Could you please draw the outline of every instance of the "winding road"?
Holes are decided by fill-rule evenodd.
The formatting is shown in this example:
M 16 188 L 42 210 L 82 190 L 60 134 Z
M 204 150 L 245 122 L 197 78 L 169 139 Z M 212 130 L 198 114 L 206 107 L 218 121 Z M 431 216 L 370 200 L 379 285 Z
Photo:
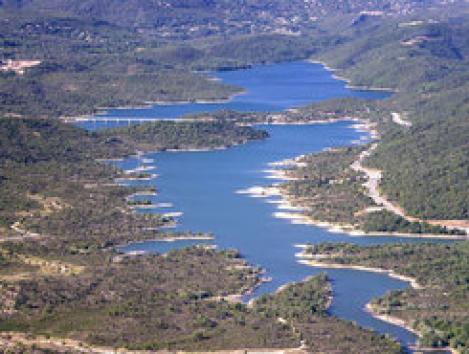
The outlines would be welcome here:
M 367 180 L 363 185 L 367 190 L 367 195 L 380 207 L 402 217 L 410 222 L 425 222 L 431 225 L 445 227 L 449 229 L 454 229 L 466 232 L 469 236 L 469 220 L 425 220 L 408 215 L 403 208 L 394 202 L 390 201 L 385 195 L 381 193 L 379 187 L 382 176 L 382 171 L 377 169 L 370 168 L 363 165 L 364 161 L 369 157 L 378 146 L 378 142 L 374 142 L 368 150 L 362 152 L 357 160 L 352 163 L 351 168 L 355 171 L 366 174 Z M 402 118 L 402 114 L 395 112 L 391 112 L 392 121 L 399 125 L 407 127 L 411 127 L 412 123 Z

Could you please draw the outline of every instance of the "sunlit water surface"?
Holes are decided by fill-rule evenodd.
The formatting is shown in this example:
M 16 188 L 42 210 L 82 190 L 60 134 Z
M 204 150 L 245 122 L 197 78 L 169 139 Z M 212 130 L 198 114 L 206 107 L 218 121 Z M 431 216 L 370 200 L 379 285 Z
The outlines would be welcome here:
M 295 244 L 330 242 L 348 242 L 364 245 L 404 242 L 419 242 L 415 239 L 388 237 L 353 237 L 343 234 L 330 232 L 322 228 L 292 224 L 287 220 L 274 218 L 273 213 L 277 211 L 276 198 L 253 198 L 236 192 L 254 186 L 268 185 L 279 181 L 267 179 L 265 170 L 269 169 L 269 163 L 336 146 L 343 146 L 366 141 L 367 135 L 352 128 L 352 122 L 344 121 L 330 124 L 298 126 L 260 126 L 270 133 L 270 138 L 263 141 L 257 141 L 225 150 L 202 152 L 173 152 L 151 153 L 113 163 L 125 169 L 134 169 L 138 167 L 151 167 L 150 173 L 157 173 L 158 177 L 148 181 L 134 181 L 128 183 L 156 187 L 159 195 L 139 198 L 150 199 L 155 203 L 171 203 L 173 207 L 153 210 L 156 212 L 181 212 L 176 231 L 201 231 L 213 233 L 216 239 L 212 241 L 147 242 L 134 243 L 121 249 L 126 252 L 139 251 L 164 253 L 172 249 L 203 243 L 214 244 L 221 248 L 237 248 L 249 262 L 264 267 L 272 281 L 260 286 L 250 297 L 274 291 L 283 284 L 300 280 L 320 272 L 327 272 L 333 284 L 334 298 L 329 313 L 383 333 L 389 333 L 407 346 L 416 342 L 415 335 L 406 330 L 375 319 L 363 309 L 372 298 L 384 295 L 387 291 L 406 288 L 408 283 L 381 274 L 351 270 L 318 269 L 299 264 L 295 255 L 299 250 Z M 358 97 L 372 99 L 381 99 L 387 97 L 389 93 L 350 90 L 320 65 L 306 62 L 294 62 L 212 74 L 225 82 L 246 88 L 246 92 L 225 103 L 157 105 L 150 108 L 112 110 L 94 117 L 98 119 L 109 118 L 125 119 L 120 122 L 86 122 L 78 124 L 90 130 L 119 125 L 128 124 L 127 119 L 150 118 L 177 118 L 190 113 L 228 109 L 243 111 L 278 111 L 326 99 L 341 97 Z

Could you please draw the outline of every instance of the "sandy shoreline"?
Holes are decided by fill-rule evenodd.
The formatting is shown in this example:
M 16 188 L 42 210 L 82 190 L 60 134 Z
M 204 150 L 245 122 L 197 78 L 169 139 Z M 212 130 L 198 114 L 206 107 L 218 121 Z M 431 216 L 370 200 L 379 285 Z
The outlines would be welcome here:
M 162 239 L 156 240 L 154 241 L 163 242 L 168 242 L 170 243 L 174 242 L 190 240 L 213 240 L 215 239 L 214 236 L 208 235 L 204 236 L 191 236 L 171 237 L 167 237 Z
M 236 194 L 247 195 L 254 198 L 266 198 L 274 196 L 281 196 L 281 193 L 278 187 L 274 186 L 256 186 L 245 189 L 242 189 L 235 192 Z
M 408 331 L 416 335 L 419 339 L 422 337 L 422 333 L 413 328 L 405 321 L 395 316 L 392 316 L 388 314 L 382 314 L 378 313 L 371 303 L 368 303 L 364 309 L 368 314 L 377 319 L 390 324 L 403 328 Z M 456 349 L 449 347 L 433 348 L 421 347 L 418 343 L 414 346 L 409 347 L 414 351 L 426 351 L 424 352 L 433 351 L 448 351 L 454 354 L 460 354 Z
M 315 220 L 305 214 L 304 209 L 297 201 L 282 190 L 281 186 L 278 183 L 270 186 L 256 186 L 242 190 L 237 191 L 238 194 L 245 194 L 255 198 L 281 197 L 280 201 L 270 200 L 267 202 L 277 204 L 279 211 L 273 213 L 273 217 L 288 220 L 293 224 L 307 225 L 325 228 L 332 233 L 342 233 L 351 236 L 357 237 L 370 236 L 383 237 L 387 236 L 411 238 L 454 240 L 467 240 L 469 236 L 465 235 L 433 234 L 420 234 L 400 232 L 367 232 L 351 224 L 330 222 L 322 220 Z M 306 165 L 300 160 L 306 155 L 301 155 L 294 158 L 268 163 L 271 168 L 263 171 L 267 174 L 266 179 L 271 179 L 286 182 L 296 179 L 288 175 L 288 168 L 294 168 L 303 167 Z M 379 139 L 379 134 L 374 123 L 367 120 L 356 118 L 345 117 L 340 119 L 335 119 L 332 121 L 352 121 L 357 122 L 351 127 L 359 132 L 366 132 L 370 135 L 370 139 L 375 140 Z M 314 121 L 309 124 L 316 124 Z
M 127 199 L 134 198 L 132 197 L 139 196 L 157 196 L 157 192 L 154 190 L 140 190 L 127 196 Z
M 149 175 L 145 175 L 144 177 L 134 176 L 129 175 L 128 177 L 119 177 L 115 178 L 115 182 L 118 183 L 124 183 L 134 181 L 149 181 L 155 178 L 157 178 L 160 176 L 157 174 L 151 174 Z
M 421 335 L 421 334 L 410 326 L 403 320 L 397 317 L 386 314 L 382 314 L 378 313 L 376 309 L 374 309 L 372 303 L 367 303 L 364 309 L 364 310 L 374 318 L 378 319 L 384 322 L 403 328 L 419 337 L 420 339 Z
M 215 239 L 214 235 L 205 234 L 203 235 L 198 235 L 172 236 L 160 238 L 143 240 L 137 242 L 135 241 L 131 241 L 111 247 L 113 249 L 117 249 L 125 247 L 131 244 L 140 244 L 148 242 L 153 242 L 172 243 L 180 241 L 193 241 L 191 240 L 198 241 L 211 241 Z M 142 254 L 146 254 L 146 251 L 142 251 Z M 125 255 L 131 252 L 126 252 L 128 253 L 122 253 Z
M 304 208 L 297 203 L 285 193 L 282 190 L 279 185 L 274 185 L 270 186 L 258 186 L 236 191 L 237 194 L 247 195 L 254 198 L 261 198 L 280 197 L 280 200 L 267 200 L 267 203 L 273 204 L 277 204 L 277 211 L 272 214 L 273 218 L 284 219 L 290 221 L 290 223 L 298 225 L 306 225 L 324 228 L 331 233 L 342 233 L 354 237 L 372 236 L 381 237 L 391 236 L 395 237 L 412 238 L 452 240 L 466 240 L 468 236 L 460 235 L 436 234 L 420 234 L 393 232 L 371 232 L 369 233 L 355 227 L 354 225 L 342 223 L 336 223 L 312 219 L 304 213 Z M 293 180 L 289 177 L 283 178 L 282 174 L 285 174 L 285 170 L 277 170 L 276 174 L 271 174 L 266 177 L 268 179 L 274 179 L 284 181 Z M 271 164 L 277 166 L 291 166 L 295 163 L 295 159 L 276 162 Z
M 172 208 L 174 204 L 170 203 L 156 203 L 154 204 L 133 204 L 129 205 L 131 209 L 150 210 L 157 209 Z
M 461 235 L 435 234 L 417 234 L 411 233 L 389 232 L 366 232 L 363 230 L 357 228 L 350 224 L 326 222 L 326 221 L 314 220 L 303 214 L 295 213 L 288 213 L 276 212 L 273 217 L 290 220 L 291 224 L 296 224 L 312 226 L 324 228 L 331 233 L 342 233 L 352 237 L 389 237 L 412 238 L 450 240 L 467 240 L 467 236 Z
M 242 145 L 244 143 L 240 143 L 236 144 L 236 143 L 232 145 L 225 145 L 213 147 L 201 148 L 193 148 L 173 149 L 168 149 L 160 151 L 162 152 L 171 152 L 175 153 L 180 152 L 202 152 L 219 151 L 228 149 L 230 147 L 238 145 Z
M 282 125 L 316 125 L 329 124 L 346 121 L 353 121 L 357 122 L 361 120 L 353 117 L 344 117 L 336 118 L 320 119 L 305 121 L 307 120 L 290 120 L 286 119 L 281 114 L 277 117 L 268 117 L 268 119 L 262 122 L 248 123 L 243 125 L 254 126 L 271 125 L 275 126 L 277 125 L 281 126 Z
M 275 196 L 279 196 L 283 198 L 278 204 L 278 210 L 288 210 L 292 212 L 280 211 L 273 214 L 275 217 L 289 220 L 293 223 L 298 223 L 328 228 L 329 232 L 342 232 L 354 236 L 364 236 L 368 235 L 387 236 L 397 236 L 427 238 L 433 238 L 456 239 L 456 236 L 448 235 L 430 235 L 410 234 L 388 233 L 376 233 L 368 234 L 361 230 L 355 229 L 350 225 L 337 224 L 320 221 L 315 221 L 303 214 L 293 212 L 294 211 L 301 211 L 304 209 L 294 205 L 294 201 L 290 201 L 282 192 L 280 188 L 276 187 L 253 187 L 246 190 L 238 191 L 239 194 L 248 194 L 254 197 L 265 198 Z M 408 282 L 416 289 L 421 289 L 421 286 L 412 278 L 400 275 L 391 271 L 381 269 L 358 266 L 349 266 L 337 264 L 318 262 L 314 265 L 314 260 L 301 260 L 314 267 L 335 268 L 344 268 L 381 273 L 385 273 L 391 277 Z M 162 101 L 149 103 L 150 107 L 157 104 L 161 105 L 209 103 L 212 104 L 229 102 L 234 97 L 243 93 L 243 92 L 235 94 L 226 100 L 212 101 L 197 100 L 193 101 L 168 102 Z M 306 124 L 326 124 L 339 121 L 352 120 L 349 118 L 336 119 L 308 122 L 275 122 L 266 124 L 281 125 Z M 418 334 L 407 327 L 404 321 L 390 316 L 374 314 L 371 309 L 371 304 L 369 312 L 377 318 L 387 322 L 395 324 Z M 188 237 L 176 237 L 153 240 L 161 242 L 174 242 L 184 240 L 212 240 L 214 237 L 201 236 Z M 269 174 L 267 178 L 283 180 L 284 181 L 291 180 L 284 171 L 276 170 L 267 170 Z M 350 85 L 350 80 L 334 75 L 335 78 L 347 82 L 347 87 L 362 90 L 392 91 L 394 90 L 383 88 L 361 87 Z M 208 151 L 228 148 L 225 146 L 220 148 L 206 149 L 167 150 L 177 152 L 193 152 Z M 258 284 L 250 291 L 252 291 L 264 281 L 260 280 Z M 322 63 L 321 63 L 328 70 L 335 71 Z M 244 295 L 230 295 L 234 297 L 240 296 L 240 298 Z M 139 108 L 137 107 L 121 107 L 124 108 Z M 138 178 L 140 181 L 146 179 Z M 348 227 L 352 227 L 349 231 Z M 354 129 L 361 129 L 362 127 Z
M 307 255 L 302 252 L 296 255 L 299 259 L 298 261 L 299 263 L 313 267 L 321 268 L 340 269 L 349 269 L 370 272 L 389 275 L 389 277 L 409 283 L 412 288 L 419 290 L 423 289 L 423 286 L 420 285 L 415 278 L 396 273 L 394 270 L 388 270 L 380 268 L 364 266 L 349 264 L 344 264 L 324 262 L 321 260 L 331 258 L 327 255 Z

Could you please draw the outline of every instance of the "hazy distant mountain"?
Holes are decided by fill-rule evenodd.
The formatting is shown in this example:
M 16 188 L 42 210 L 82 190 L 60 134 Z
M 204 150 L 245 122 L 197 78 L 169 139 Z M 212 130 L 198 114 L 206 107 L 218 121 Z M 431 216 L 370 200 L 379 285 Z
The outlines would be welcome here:
M 111 22 L 123 24 L 156 25 L 172 20 L 176 15 L 182 22 L 192 19 L 196 22 L 210 18 L 237 18 L 241 20 L 283 19 L 288 22 L 299 23 L 306 19 L 310 21 L 325 15 L 339 13 L 359 13 L 367 10 L 371 15 L 388 14 L 409 14 L 424 8 L 457 2 L 464 2 L 464 0 L 282 0 L 239 0 L 235 1 L 231 0 L 82 0 L 0 0 L 0 6 L 14 8 L 58 11 L 80 16 L 88 16 L 107 20 Z M 173 16 L 170 20 L 165 17 L 169 15 Z
M 369 18 L 378 18 L 382 16 L 408 15 L 438 7 L 443 13 L 447 6 L 466 2 L 462 0 L 264 0 L 81 0 L 0 0 L 0 9 L 14 10 L 36 13 L 46 12 L 54 16 L 68 16 L 102 20 L 121 26 L 129 27 L 145 33 L 171 39 L 203 38 L 208 36 L 221 34 L 228 35 L 237 34 L 264 33 L 297 34 L 315 27 L 317 21 L 345 14 L 352 16 L 352 21 L 362 22 Z

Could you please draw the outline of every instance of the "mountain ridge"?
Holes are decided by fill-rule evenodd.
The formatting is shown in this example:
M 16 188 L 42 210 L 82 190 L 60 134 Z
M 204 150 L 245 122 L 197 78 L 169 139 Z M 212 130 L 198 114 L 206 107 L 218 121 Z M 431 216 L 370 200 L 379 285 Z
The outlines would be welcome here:
M 142 30 L 154 29 L 167 33 L 168 29 L 178 26 L 194 34 L 211 34 L 215 32 L 230 32 L 237 31 L 246 33 L 263 32 L 278 30 L 287 33 L 297 33 L 304 29 L 311 28 L 319 20 L 326 16 L 347 15 L 355 15 L 360 16 L 354 21 L 359 21 L 366 17 L 405 15 L 414 15 L 432 8 L 437 8 L 442 12 L 447 7 L 465 3 L 464 0 L 449 1 L 445 0 L 343 0 L 339 1 L 321 0 L 266 1 L 258 0 L 247 0 L 236 2 L 225 0 L 129 0 L 125 1 L 113 0 L 87 0 L 78 2 L 71 0 L 3 0 L 0 4 L 0 9 L 62 12 L 67 15 L 105 20 L 109 22 Z

